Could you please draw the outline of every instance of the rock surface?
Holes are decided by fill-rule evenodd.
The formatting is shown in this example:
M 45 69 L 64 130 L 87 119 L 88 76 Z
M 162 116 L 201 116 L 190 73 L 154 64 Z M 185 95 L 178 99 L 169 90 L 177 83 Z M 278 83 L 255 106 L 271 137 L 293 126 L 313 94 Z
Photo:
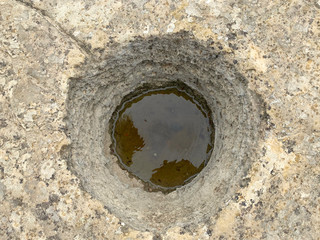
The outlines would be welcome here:
M 110 1 L 94 0 L 82 1 L 70 0 L 66 1 L 0 0 L 0 7 L 0 224 L 0 239 L 320 239 L 320 42 L 320 5 L 318 1 L 297 0 L 293 1 L 235 1 L 231 0 L 165 1 Z M 97 65 L 110 54 L 115 46 L 120 46 L 136 39 L 177 33 L 185 30 L 201 41 L 212 41 L 214 47 L 224 52 L 224 56 L 248 81 L 248 88 L 262 97 L 266 104 L 268 119 L 268 127 L 265 131 L 263 140 L 258 142 L 262 155 L 254 160 L 251 167 L 233 196 L 221 207 L 220 211 L 205 222 L 195 225 L 173 226 L 161 232 L 141 231 L 132 228 L 111 212 L 102 202 L 83 190 L 79 179 L 68 167 L 68 158 L 62 154 L 71 141 L 66 134 L 64 118 L 67 114 L 66 104 L 70 79 L 83 75 L 82 67 L 89 63 Z

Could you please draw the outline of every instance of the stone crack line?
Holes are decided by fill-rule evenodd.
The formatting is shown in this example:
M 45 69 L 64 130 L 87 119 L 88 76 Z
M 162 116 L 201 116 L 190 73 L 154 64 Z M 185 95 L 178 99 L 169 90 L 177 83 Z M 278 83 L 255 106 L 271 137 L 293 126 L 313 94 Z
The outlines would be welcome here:
M 39 8 L 30 3 L 26 2 L 22 0 L 13 0 L 27 7 L 32 9 L 38 13 L 51 25 L 60 33 L 65 36 L 69 38 L 74 44 L 78 46 L 78 47 L 88 58 L 95 59 L 95 56 L 86 45 L 86 44 L 77 38 L 72 34 L 62 27 L 61 24 L 56 21 L 50 16 L 46 10 L 42 9 Z

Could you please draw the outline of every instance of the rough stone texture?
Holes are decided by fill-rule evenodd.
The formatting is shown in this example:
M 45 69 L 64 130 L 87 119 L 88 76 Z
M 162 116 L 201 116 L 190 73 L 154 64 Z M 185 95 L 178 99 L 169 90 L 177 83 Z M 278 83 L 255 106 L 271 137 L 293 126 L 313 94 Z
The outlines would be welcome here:
M 301 0 L 291 1 L 235 1 L 231 0 L 167 1 L 87 1 L 63 0 L 23 1 L 0 0 L 0 230 L 0 239 L 316 239 L 320 239 L 320 99 L 320 3 L 316 1 Z M 68 167 L 70 148 L 74 143 L 67 133 L 68 124 L 64 117 L 70 117 L 70 112 L 67 108 L 70 95 L 69 83 L 100 73 L 109 58 L 131 42 L 156 36 L 163 38 L 181 31 L 186 31 L 193 35 L 197 42 L 208 44 L 223 53 L 223 59 L 247 81 L 246 90 L 259 95 L 266 105 L 267 124 L 256 143 L 248 142 L 248 146 L 255 146 L 256 154 L 249 157 L 250 167 L 248 171 L 219 204 L 219 211 L 215 211 L 203 222 L 173 225 L 163 231 L 141 230 L 109 208 L 102 199 L 86 189 L 81 178 Z
M 212 41 L 204 46 L 187 33 L 179 33 L 165 36 L 140 39 L 130 42 L 127 46 L 116 48 L 113 55 L 101 62 L 96 70 L 91 64 L 80 78 L 71 79 L 69 86 L 66 123 L 68 136 L 73 144 L 65 151 L 70 164 L 70 168 L 81 180 L 83 188 L 101 201 L 118 217 L 126 223 L 140 230 L 147 230 L 155 232 L 161 232 L 175 225 L 183 226 L 208 221 L 211 216 L 217 214 L 219 210 L 236 192 L 238 188 L 246 184 L 246 175 L 251 166 L 252 162 L 260 154 L 257 145 L 267 128 L 265 105 L 260 98 L 248 89 L 248 83 L 224 57 L 224 51 L 214 49 Z M 210 161 L 203 171 L 189 184 L 169 194 L 146 192 L 142 184 L 131 178 L 118 166 L 116 157 L 112 155 L 110 150 L 111 140 L 108 124 L 112 114 L 124 96 L 143 84 L 156 85 L 179 80 L 183 81 L 203 95 L 212 111 L 216 130 L 214 151 Z

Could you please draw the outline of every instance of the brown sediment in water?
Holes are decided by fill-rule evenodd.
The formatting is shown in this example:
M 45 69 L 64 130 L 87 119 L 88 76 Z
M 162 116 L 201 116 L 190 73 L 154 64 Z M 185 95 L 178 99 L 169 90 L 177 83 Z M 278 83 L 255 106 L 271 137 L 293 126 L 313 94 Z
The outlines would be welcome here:
M 132 121 L 130 117 L 126 115 L 124 115 L 123 117 L 116 122 L 115 131 L 115 136 L 117 144 L 116 147 L 116 151 L 119 155 L 120 156 L 122 161 L 125 165 L 129 166 L 133 163 L 132 161 L 132 157 L 135 152 L 138 151 L 143 148 L 144 144 L 144 141 L 138 133 L 138 129 L 134 126 Z
M 177 162 L 176 160 L 169 162 L 166 160 L 164 161 L 162 166 L 153 170 L 156 173 L 153 173 L 151 178 L 150 181 L 155 184 L 164 187 L 171 188 L 177 186 L 183 185 L 185 181 L 196 174 L 201 171 L 204 166 L 204 163 L 201 164 L 200 167 L 197 168 L 188 160 L 181 159 L 183 160 Z

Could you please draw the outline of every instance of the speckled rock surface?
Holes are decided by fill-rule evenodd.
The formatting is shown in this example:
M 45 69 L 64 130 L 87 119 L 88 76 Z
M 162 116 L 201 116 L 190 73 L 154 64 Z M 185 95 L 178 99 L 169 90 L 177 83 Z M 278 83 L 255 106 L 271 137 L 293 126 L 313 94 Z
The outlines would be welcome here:
M 320 239 L 320 42 L 320 2 L 303 0 L 291 1 L 234 1 L 230 0 L 168 1 L 77 1 L 73 0 L 63 1 L 0 0 L 0 226 L 0 239 L 315 239 Z M 196 224 L 180 224 L 158 232 L 133 228 L 111 211 L 104 203 L 82 187 L 80 178 L 68 167 L 68 154 L 64 154 L 72 142 L 66 132 L 67 103 L 70 79 L 78 79 L 90 65 L 99 69 L 100 63 L 114 53 L 114 49 L 123 46 L 136 39 L 146 39 L 153 36 L 168 36 L 182 31 L 189 32 L 197 41 L 209 43 L 223 54 L 224 59 L 234 67 L 247 81 L 248 89 L 261 97 L 265 103 L 268 122 L 256 147 L 258 153 L 255 158 L 250 158 L 251 165 L 239 186 L 233 186 L 235 194 L 224 200 L 219 210 L 203 222 Z

